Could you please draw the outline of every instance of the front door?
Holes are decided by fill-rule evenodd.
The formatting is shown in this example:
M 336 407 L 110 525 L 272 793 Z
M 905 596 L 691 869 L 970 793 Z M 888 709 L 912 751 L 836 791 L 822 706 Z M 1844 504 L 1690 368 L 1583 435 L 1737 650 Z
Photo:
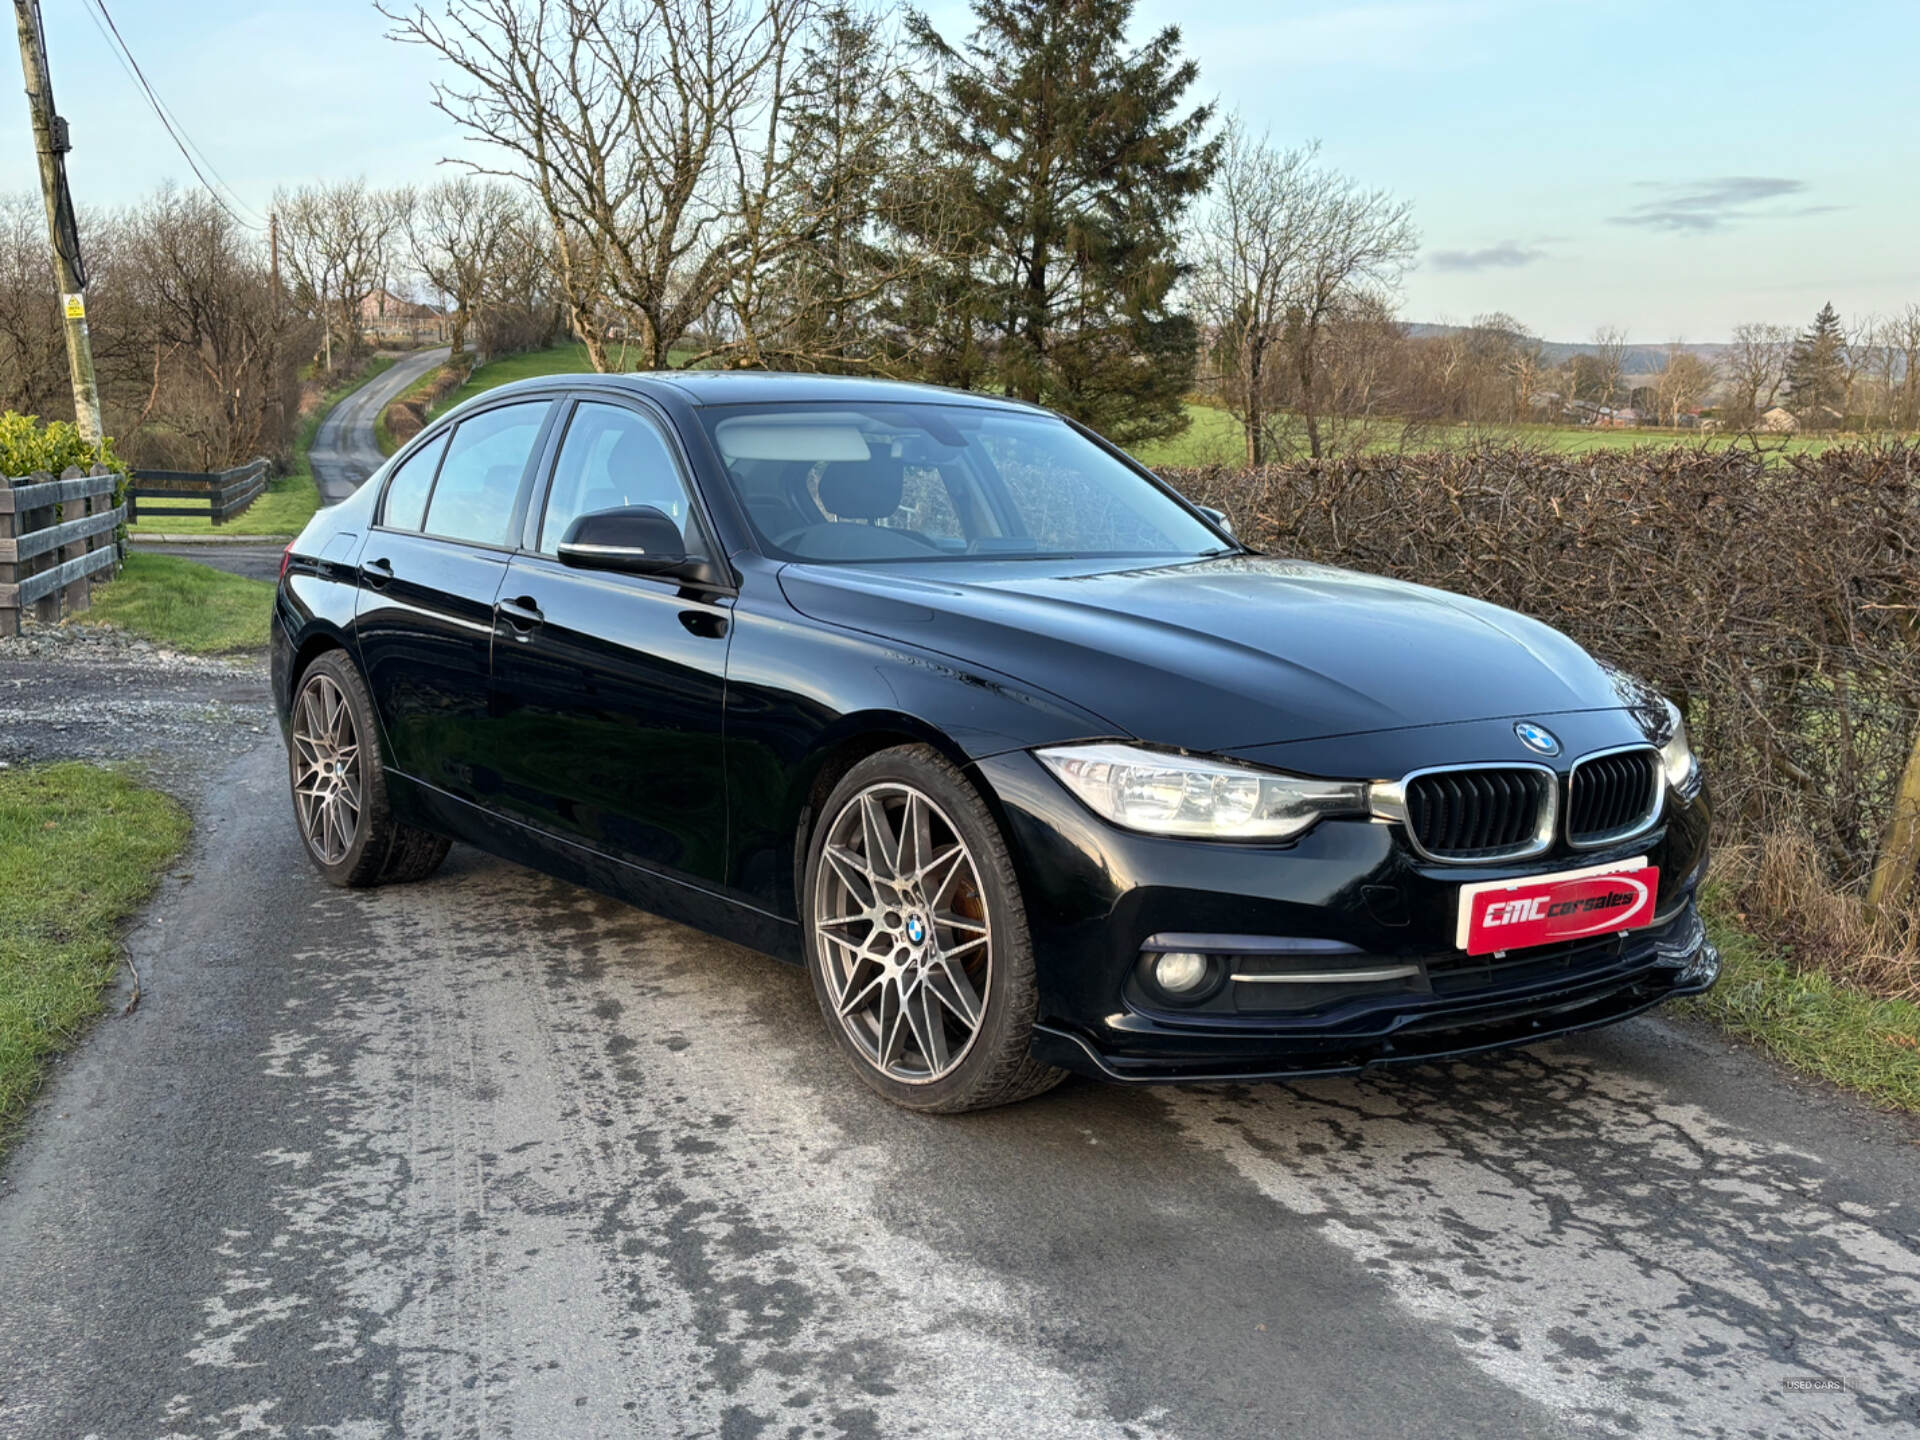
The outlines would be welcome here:
M 481 800 L 493 783 L 486 732 L 495 606 L 505 575 L 536 445 L 552 401 L 510 403 L 477 413 L 410 455 L 390 476 L 377 523 L 363 548 L 354 633 L 384 738 L 387 763 L 395 771 L 468 800 Z
M 724 879 L 727 823 L 722 727 L 731 599 L 685 590 L 675 581 L 563 567 L 554 556 L 570 522 L 583 513 L 624 506 L 653 505 L 681 522 L 690 556 L 714 553 L 675 447 L 651 414 L 617 403 L 584 399 L 573 406 L 558 451 L 542 514 L 529 526 L 530 548 L 512 559 L 499 595 L 494 671 L 502 784 L 494 804 L 523 823 L 674 877 L 716 886 Z

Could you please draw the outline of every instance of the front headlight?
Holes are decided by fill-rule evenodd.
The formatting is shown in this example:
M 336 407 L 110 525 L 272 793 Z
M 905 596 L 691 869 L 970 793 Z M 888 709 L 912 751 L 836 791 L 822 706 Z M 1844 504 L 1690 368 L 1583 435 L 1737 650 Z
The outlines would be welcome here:
M 1367 784 L 1299 778 L 1224 762 L 1150 750 L 1117 743 L 1100 743 L 1044 749 L 1034 753 L 1091 810 L 1117 825 L 1154 834 L 1229 840 L 1281 839 L 1301 834 L 1327 815 L 1367 814 Z
M 1660 753 L 1667 786 L 1684 799 L 1691 800 L 1700 788 L 1700 771 L 1697 759 L 1692 751 L 1685 723 L 1677 706 L 1669 700 L 1664 702 L 1670 723 L 1670 736 L 1661 747 Z

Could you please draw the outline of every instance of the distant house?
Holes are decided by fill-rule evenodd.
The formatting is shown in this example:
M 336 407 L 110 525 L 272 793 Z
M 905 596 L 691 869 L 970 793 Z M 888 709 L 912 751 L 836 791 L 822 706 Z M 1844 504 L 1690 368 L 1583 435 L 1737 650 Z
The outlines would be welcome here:
M 1568 407 L 1568 412 L 1579 424 L 1600 428 L 1635 428 L 1644 423 L 1644 418 L 1639 410 L 1629 407 L 1612 407 L 1581 399 Z
M 1758 429 L 1770 433 L 1792 433 L 1800 427 L 1796 417 L 1783 407 L 1775 406 L 1762 413 L 1758 418 Z
M 385 289 L 380 289 L 367 296 L 361 303 L 359 317 L 361 329 L 368 338 L 376 343 L 420 346 L 444 342 L 448 338 L 446 316 L 434 307 L 406 300 Z

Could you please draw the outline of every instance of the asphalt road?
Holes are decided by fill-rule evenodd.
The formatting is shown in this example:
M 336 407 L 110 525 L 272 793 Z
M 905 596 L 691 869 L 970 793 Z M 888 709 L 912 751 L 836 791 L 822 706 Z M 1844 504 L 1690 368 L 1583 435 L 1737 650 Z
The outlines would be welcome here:
M 319 427 L 309 453 L 311 467 L 324 504 L 336 504 L 348 497 L 383 461 L 375 436 L 375 423 L 381 411 L 416 381 L 449 358 L 449 349 L 443 347 L 410 354 L 338 403 Z
M 458 847 L 441 875 L 419 886 L 341 894 L 317 882 L 291 828 L 278 740 L 240 725 L 222 733 L 238 753 L 197 773 L 195 845 L 128 939 L 145 997 L 131 1016 L 106 1018 L 57 1073 L 0 1176 L 0 1434 L 11 1436 L 1368 1436 L 1911 1434 L 1920 1420 L 1920 1176 L 1912 1126 L 1804 1086 L 1706 1033 L 1653 1019 L 1481 1063 L 1284 1087 L 1133 1091 L 1075 1082 L 1018 1108 L 955 1119 L 913 1117 L 872 1098 L 841 1066 L 800 972 Z
M 277 581 L 283 546 L 279 544 L 254 545 L 231 543 L 197 543 L 169 544 L 138 541 L 138 553 L 178 557 L 249 578 L 272 582 Z

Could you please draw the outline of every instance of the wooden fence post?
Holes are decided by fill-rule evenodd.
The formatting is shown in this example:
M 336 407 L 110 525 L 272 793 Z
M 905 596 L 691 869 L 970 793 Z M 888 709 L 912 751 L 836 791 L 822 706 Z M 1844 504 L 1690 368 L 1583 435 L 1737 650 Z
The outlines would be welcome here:
M 22 533 L 30 533 L 47 528 L 57 523 L 58 511 L 56 505 L 50 504 L 26 513 L 23 517 Z M 40 597 L 35 604 L 35 617 L 42 623 L 57 622 L 60 616 L 60 597 L 56 592 Z M 23 581 L 60 563 L 59 553 L 43 553 L 26 561 L 20 577 Z M 51 472 L 33 472 L 28 478 L 29 485 L 52 483 L 55 478 Z
M 60 618 L 89 609 L 90 577 L 82 575 L 66 586 L 57 596 Z M 90 537 L 83 536 L 62 546 L 52 553 L 51 564 L 58 566 L 85 555 L 92 548 Z M 93 514 L 94 496 L 84 496 L 76 500 L 63 503 L 58 513 L 61 521 L 84 518 Z M 88 473 L 76 465 L 71 465 L 60 475 L 63 480 L 85 479 Z
M 0 549 L 11 549 L 11 543 L 21 532 L 21 524 L 25 517 L 14 512 L 10 506 L 0 512 Z M 0 607 L 0 639 L 18 635 L 21 627 L 21 616 L 18 608 L 8 605 Z M 0 563 L 0 583 L 13 583 L 19 578 L 17 566 Z M 11 490 L 10 481 L 0 477 L 0 491 Z

